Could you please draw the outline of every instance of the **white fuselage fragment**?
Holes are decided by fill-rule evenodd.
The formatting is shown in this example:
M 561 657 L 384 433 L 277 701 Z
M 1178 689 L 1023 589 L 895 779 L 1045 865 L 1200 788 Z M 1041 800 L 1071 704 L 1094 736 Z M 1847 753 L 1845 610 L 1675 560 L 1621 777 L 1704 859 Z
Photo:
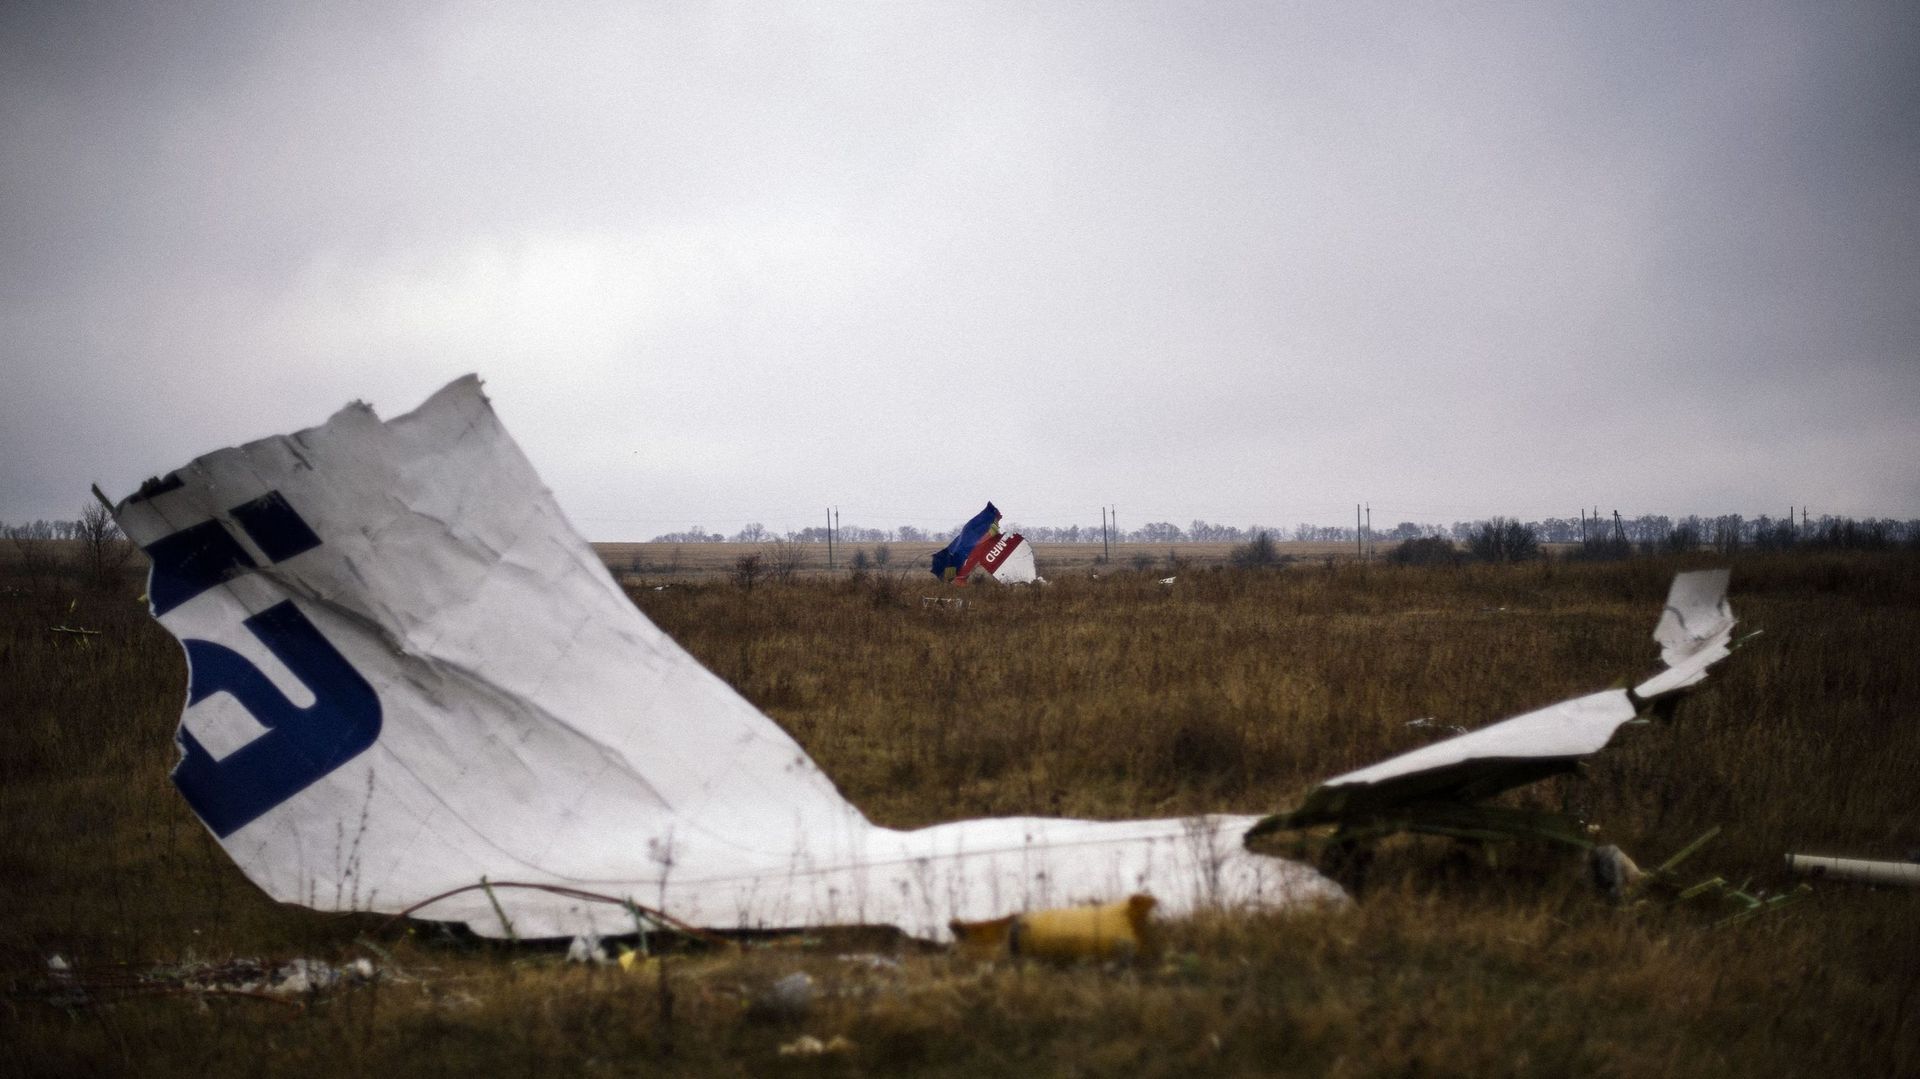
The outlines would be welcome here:
M 245 873 L 275 898 L 325 909 L 393 911 L 482 879 L 562 885 L 630 898 L 697 925 L 728 928 L 890 923 L 920 937 L 943 938 L 949 919 L 988 919 L 1014 910 L 1149 891 L 1173 915 L 1211 904 L 1273 905 L 1342 893 L 1308 867 L 1246 852 L 1239 841 L 1251 817 L 1099 822 L 1021 818 L 965 821 L 907 832 L 876 827 L 848 802 L 791 737 L 650 623 L 618 588 L 496 419 L 475 377 L 451 383 L 413 413 L 383 423 L 364 404 L 346 407 L 323 426 L 208 454 L 115 509 L 123 528 L 155 558 L 150 590 L 158 619 L 186 645 L 192 678 L 176 781 Z M 503 935 L 496 899 L 522 937 L 619 930 L 623 912 L 541 892 L 501 889 L 451 898 L 420 913 Z

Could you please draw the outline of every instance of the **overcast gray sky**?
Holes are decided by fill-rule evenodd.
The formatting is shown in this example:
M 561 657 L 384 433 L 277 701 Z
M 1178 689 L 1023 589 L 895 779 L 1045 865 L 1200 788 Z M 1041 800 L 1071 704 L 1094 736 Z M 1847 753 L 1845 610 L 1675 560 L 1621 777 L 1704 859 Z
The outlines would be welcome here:
M 96 479 L 113 496 L 213 448 L 315 424 L 353 398 L 396 416 L 460 373 L 480 372 L 498 411 L 581 530 L 596 539 L 641 538 L 686 527 L 800 529 L 834 503 L 846 524 L 949 528 L 991 498 L 1019 522 L 1084 524 L 1113 502 L 1130 528 L 1148 520 L 1337 524 L 1369 500 L 1377 526 L 1502 514 L 1572 516 L 1582 504 L 1627 512 L 1920 514 L 1920 6 L 1909 3 L 1557 4 L 212 4 L 7 1 L 0 16 L 0 521 L 76 516 Z

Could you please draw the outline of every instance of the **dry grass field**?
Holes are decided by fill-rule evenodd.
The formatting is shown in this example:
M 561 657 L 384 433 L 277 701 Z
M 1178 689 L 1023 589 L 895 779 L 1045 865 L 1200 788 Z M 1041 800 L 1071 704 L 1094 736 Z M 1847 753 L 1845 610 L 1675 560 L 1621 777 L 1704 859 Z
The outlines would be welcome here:
M 1496 863 L 1443 841 L 1399 842 L 1382 851 L 1366 890 L 1350 908 L 1202 919 L 1166 926 L 1160 955 L 1133 966 L 982 965 L 895 942 L 823 935 L 676 951 L 644 974 L 567 964 L 556 950 L 488 945 L 367 915 L 326 915 L 270 903 L 240 876 L 166 782 L 186 677 L 180 647 L 146 616 L 133 581 L 105 590 L 67 577 L 0 577 L 0 837 L 0 1073 L 28 1075 L 667 1074 L 1908 1075 L 1920 1073 L 1920 893 L 1821 883 L 1804 901 L 1730 927 L 1712 903 L 1611 905 L 1580 884 L 1574 862 L 1558 854 L 1504 850 Z M 1413 718 L 1473 726 L 1652 669 L 1651 629 L 1672 573 L 1700 560 L 1420 569 L 1311 557 L 1277 570 L 1242 571 L 1130 548 L 1099 568 L 1042 551 L 1049 588 L 941 588 L 925 574 L 926 545 L 895 544 L 888 565 L 858 578 L 814 572 L 744 590 L 687 549 L 602 548 L 645 613 L 796 735 L 855 803 L 889 826 L 1010 812 L 1121 817 L 1284 809 L 1316 779 L 1425 742 Z M 1682 869 L 1778 892 L 1785 851 L 1898 858 L 1920 845 L 1920 556 L 1889 554 L 1749 556 L 1735 561 L 1731 602 L 1756 639 L 1719 668 L 1670 726 L 1631 730 L 1584 775 L 1539 785 L 1526 799 L 1575 808 L 1644 863 L 1658 861 L 1716 823 L 1725 830 Z M 177 992 L 152 977 L 184 965 L 304 957 L 377 966 L 372 983 L 287 999 Z M 768 1008 L 768 985 L 799 970 L 816 992 L 804 1008 Z M 805 1034 L 836 1047 L 816 1057 L 780 1054 Z M 923 606 L 925 595 L 965 596 L 965 608 Z

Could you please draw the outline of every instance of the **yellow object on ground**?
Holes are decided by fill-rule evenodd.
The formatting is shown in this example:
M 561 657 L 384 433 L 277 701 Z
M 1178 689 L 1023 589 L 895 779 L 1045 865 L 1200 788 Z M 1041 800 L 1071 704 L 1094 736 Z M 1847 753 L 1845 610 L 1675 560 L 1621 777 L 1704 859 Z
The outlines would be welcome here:
M 622 970 L 634 975 L 647 976 L 658 976 L 661 960 L 656 956 L 648 956 L 631 949 L 623 948 L 618 958 L 618 963 Z
M 954 934 L 956 949 L 961 955 L 978 960 L 992 959 L 1008 953 L 1008 942 L 1016 916 L 1010 915 L 1000 918 L 982 921 L 970 922 L 955 920 L 949 923 L 949 927 Z
M 1005 954 L 1065 960 L 1132 958 L 1151 951 L 1151 914 L 1157 901 L 1150 895 L 1137 894 L 1125 900 L 1107 904 L 1036 911 L 980 922 L 954 922 L 950 924 L 960 952 L 980 959 Z

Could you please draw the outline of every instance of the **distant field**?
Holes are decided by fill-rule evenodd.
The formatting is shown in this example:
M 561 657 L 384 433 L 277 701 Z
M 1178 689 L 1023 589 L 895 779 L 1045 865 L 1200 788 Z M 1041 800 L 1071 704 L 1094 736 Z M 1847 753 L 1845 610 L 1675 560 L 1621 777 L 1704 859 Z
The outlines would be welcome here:
M 1163 576 L 1186 570 L 1225 565 L 1236 543 L 1116 544 L 1104 552 L 1101 544 L 1034 544 L 1036 563 L 1041 576 L 1051 578 L 1124 570 L 1158 572 Z M 706 578 L 730 573 L 739 558 L 759 552 L 765 557 L 775 546 L 748 544 L 679 544 L 649 543 L 594 543 L 594 549 L 618 576 L 657 581 Z M 931 579 L 929 569 L 932 552 L 945 546 L 942 542 L 835 545 L 835 571 L 846 573 L 856 553 L 867 556 L 870 573 L 914 580 L 916 576 Z M 1281 542 L 1275 546 L 1282 557 L 1301 561 L 1350 560 L 1356 555 L 1353 544 Z M 828 573 L 828 554 L 825 544 L 796 544 L 802 576 L 820 576 Z M 1382 543 L 1378 549 L 1383 555 L 1392 545 Z
M 1571 859 L 1508 846 L 1491 856 L 1442 841 L 1390 844 L 1351 910 L 1213 917 L 1167 926 L 1165 952 L 1139 967 L 979 965 L 908 946 L 819 934 L 771 945 L 685 950 L 644 976 L 566 965 L 555 951 L 470 944 L 366 915 L 325 915 L 269 902 L 239 874 L 165 780 L 186 685 L 181 647 L 145 614 L 132 576 L 102 590 L 64 573 L 24 576 L 17 565 L 0 573 L 0 821 L 0 965 L 9 991 L 0 1021 L 6 1074 L 540 1075 L 629 1074 L 1844 1076 L 1920 1075 L 1920 894 L 1824 884 L 1795 907 L 1723 929 L 1718 906 L 1612 906 L 1586 889 Z M 853 802 L 883 824 L 906 826 L 988 813 L 1124 817 L 1285 808 L 1317 779 L 1430 740 L 1413 718 L 1474 726 L 1649 670 L 1651 629 L 1673 572 L 1703 559 L 1420 569 L 1308 557 L 1281 571 L 1231 571 L 1184 546 L 1174 586 L 1164 547 L 1126 547 L 1092 579 L 1094 549 L 1044 549 L 1049 588 L 971 588 L 965 607 L 924 606 L 926 545 L 896 544 L 887 572 L 740 587 L 721 578 L 740 547 L 603 547 L 642 610 L 797 737 Z M 1920 555 L 1747 556 L 1735 562 L 1731 603 L 1758 638 L 1720 667 L 1671 725 L 1631 730 L 1583 776 L 1537 785 L 1520 800 L 1578 811 L 1644 862 L 1657 862 L 1716 823 L 1726 830 L 1682 869 L 1777 892 L 1786 851 L 1898 858 L 1920 845 Z M 141 990 L 154 971 L 247 958 L 367 959 L 383 972 L 374 985 L 286 1001 Z M 792 1013 L 759 1006 L 772 982 L 798 971 L 814 978 L 814 1002 Z M 845 1043 L 812 1060 L 780 1055 L 803 1035 Z

